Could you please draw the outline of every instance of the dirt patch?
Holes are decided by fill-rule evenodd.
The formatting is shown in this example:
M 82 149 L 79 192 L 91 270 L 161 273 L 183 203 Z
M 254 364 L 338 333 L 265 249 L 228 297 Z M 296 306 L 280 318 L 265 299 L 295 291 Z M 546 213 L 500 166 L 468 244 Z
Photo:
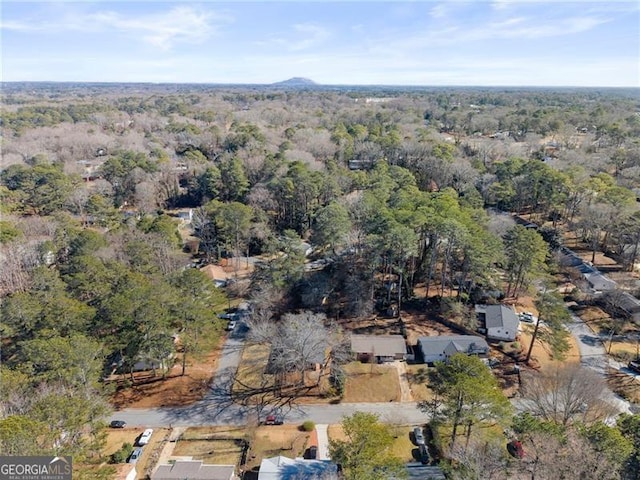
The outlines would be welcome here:
M 120 385 L 110 399 L 111 403 L 116 410 L 127 408 L 147 408 L 188 405 L 203 398 L 208 389 L 215 370 L 221 349 L 221 345 L 209 354 L 199 359 L 191 357 L 188 361 L 185 376 L 181 375 L 182 368 L 180 357 L 164 379 L 161 375 L 153 377 L 151 372 L 134 372 L 134 377 L 137 384 L 133 386 L 126 386 L 129 382 L 129 375 L 119 376 L 116 380 Z

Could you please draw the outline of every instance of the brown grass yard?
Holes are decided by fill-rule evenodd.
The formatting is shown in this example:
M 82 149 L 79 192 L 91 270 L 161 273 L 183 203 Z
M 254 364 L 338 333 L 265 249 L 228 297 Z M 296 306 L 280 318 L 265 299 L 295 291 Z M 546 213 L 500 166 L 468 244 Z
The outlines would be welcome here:
M 345 366 L 345 372 L 347 377 L 342 401 L 347 403 L 354 402 L 380 402 L 399 401 L 401 397 L 400 388 L 397 372 L 393 365 L 366 364 L 358 362 L 353 362 Z
M 266 344 L 247 344 L 243 350 L 239 366 L 237 372 L 237 378 L 234 387 L 234 391 L 246 389 L 248 387 L 256 388 L 262 385 L 273 385 L 273 376 L 264 373 L 269 358 L 270 350 L 270 345 Z
M 184 440 L 178 441 L 174 450 L 172 456 L 189 456 L 196 460 L 202 460 L 206 463 L 212 464 L 229 465 L 238 465 L 241 460 L 244 442 L 242 438 L 235 439 L 237 440 L 229 439 L 224 440 L 220 439 Z
M 274 400 L 274 394 L 268 391 L 262 394 L 262 389 L 268 389 L 274 387 L 275 375 L 265 373 L 270 353 L 270 344 L 249 344 L 244 347 L 237 373 L 237 378 L 233 388 L 234 393 L 248 403 Z M 305 372 L 304 377 L 305 382 L 304 386 L 299 386 L 299 374 L 293 373 L 284 381 L 294 386 L 284 389 L 282 394 L 296 396 L 299 403 L 327 403 L 336 399 L 328 394 L 328 373 L 321 377 L 319 371 L 310 370 Z
M 407 364 L 406 368 L 407 370 L 407 378 L 409 382 L 412 394 L 415 401 L 428 401 L 433 399 L 433 393 L 428 387 L 428 374 L 429 366 L 422 364 Z
M 413 426 L 405 426 L 392 427 L 395 437 L 391 449 L 395 456 L 405 462 L 415 461 L 413 454 L 413 450 L 417 448 L 412 442 L 410 436 Z M 330 440 L 337 440 L 342 441 L 347 440 L 341 425 L 337 424 L 328 426 L 328 436 Z M 380 420 L 384 422 L 384 418 Z
M 281 455 L 291 458 L 302 457 L 305 451 L 311 444 L 313 432 L 304 432 L 299 430 L 298 426 L 292 425 L 283 425 L 281 426 L 266 426 L 258 427 L 251 443 L 249 456 L 244 467 L 244 471 L 251 470 L 260 465 L 261 459 Z

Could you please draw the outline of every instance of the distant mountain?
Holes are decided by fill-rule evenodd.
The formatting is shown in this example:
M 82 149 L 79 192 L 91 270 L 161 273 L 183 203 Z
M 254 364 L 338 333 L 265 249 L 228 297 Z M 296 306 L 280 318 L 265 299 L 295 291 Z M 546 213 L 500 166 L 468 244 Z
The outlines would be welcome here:
M 314 86 L 319 85 L 310 79 L 301 77 L 294 77 L 284 81 L 278 82 L 271 84 L 274 86 L 303 87 L 310 86 Z

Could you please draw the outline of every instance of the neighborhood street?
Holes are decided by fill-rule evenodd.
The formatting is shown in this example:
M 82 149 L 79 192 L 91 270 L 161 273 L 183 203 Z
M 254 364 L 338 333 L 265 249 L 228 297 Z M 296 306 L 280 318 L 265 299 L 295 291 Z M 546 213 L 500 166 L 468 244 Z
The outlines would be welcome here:
M 131 426 L 162 427 L 178 427 L 220 425 L 241 425 L 263 418 L 266 413 L 253 406 L 246 406 L 233 403 L 230 392 L 233 377 L 239 364 L 247 330 L 246 324 L 240 319 L 235 330 L 229 334 L 224 346 L 210 390 L 203 400 L 187 407 L 170 407 L 146 409 L 125 409 L 114 413 L 109 420 L 124 420 Z M 339 423 L 343 416 L 359 411 L 369 412 L 379 414 L 381 418 L 392 423 L 417 424 L 426 422 L 430 416 L 419 411 L 416 406 L 416 402 L 390 402 L 388 403 L 354 403 L 299 405 L 291 405 L 281 409 L 285 423 L 300 423 L 308 418 L 319 424 L 332 424 Z M 627 373 L 627 369 L 620 364 L 609 359 L 602 341 L 579 317 L 572 315 L 573 321 L 568 327 L 578 343 L 582 364 L 605 376 L 608 365 Z M 610 404 L 616 406 L 619 412 L 631 413 L 631 404 L 610 391 Z M 514 405 L 518 408 L 518 399 L 513 399 Z
M 247 329 L 244 321 L 240 320 L 225 342 L 216 373 L 213 378 L 210 390 L 203 400 L 187 407 L 168 407 L 144 409 L 126 409 L 114 412 L 109 420 L 125 420 L 129 426 L 160 427 L 178 427 L 220 425 L 240 425 L 264 417 L 264 413 L 259 411 L 256 406 L 245 406 L 234 403 L 230 394 L 233 378 L 239 363 Z M 360 411 L 380 414 L 381 418 L 392 423 L 413 424 L 425 423 L 429 417 L 417 409 L 416 402 L 388 403 L 345 403 L 329 405 L 293 405 L 281 408 L 285 423 L 298 423 L 310 419 L 316 423 L 325 424 L 340 423 L 343 416 Z
M 110 420 L 124 420 L 130 426 L 159 427 L 180 427 L 222 425 L 243 425 L 257 413 L 257 409 L 233 404 L 219 404 L 213 399 L 207 399 L 187 407 L 143 409 L 126 409 L 114 413 Z M 288 410 L 283 410 L 285 423 L 300 423 L 305 420 L 310 419 L 317 423 L 324 424 L 333 424 L 340 423 L 344 415 L 349 415 L 359 411 L 379 414 L 382 420 L 400 424 L 420 424 L 428 421 L 429 416 L 416 408 L 416 402 L 406 403 L 388 402 L 390 403 L 362 403 L 323 405 L 297 405 Z
M 569 330 L 576 339 L 580 353 L 581 360 L 581 364 L 594 370 L 604 377 L 607 372 L 607 368 L 610 367 L 620 370 L 622 365 L 610 359 L 606 352 L 605 348 L 601 339 L 577 316 L 572 314 L 572 323 L 568 325 Z M 630 403 L 607 389 L 609 395 L 609 403 L 616 406 L 617 410 L 621 413 L 632 413 Z

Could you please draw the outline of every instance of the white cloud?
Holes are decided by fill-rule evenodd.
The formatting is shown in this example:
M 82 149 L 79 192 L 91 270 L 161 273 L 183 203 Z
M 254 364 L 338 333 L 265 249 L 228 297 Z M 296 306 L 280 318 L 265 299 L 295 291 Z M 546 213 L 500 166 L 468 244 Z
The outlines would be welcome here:
M 24 32 L 58 33 L 68 31 L 77 31 L 91 33 L 103 33 L 107 31 L 121 33 L 134 38 L 138 38 L 147 43 L 166 50 L 172 47 L 176 43 L 201 43 L 212 35 L 220 23 L 228 23 L 233 20 L 229 17 L 190 6 L 182 5 L 162 12 L 141 14 L 125 14 L 112 11 L 86 12 L 66 12 L 60 19 L 55 19 L 20 21 L 5 21 L 0 25 L 2 29 Z
M 430 12 L 429 12 L 431 17 L 435 19 L 441 19 L 445 17 L 449 14 L 449 5 L 442 3 L 440 3 L 431 8 Z
M 306 23 L 304 24 L 298 24 L 294 25 L 294 29 L 302 38 L 289 44 L 289 49 L 292 51 L 297 51 L 304 50 L 317 45 L 329 38 L 330 32 L 326 29 L 317 25 Z
M 110 27 L 130 35 L 139 35 L 146 42 L 163 49 L 168 49 L 176 42 L 200 43 L 207 39 L 214 31 L 212 20 L 216 17 L 210 12 L 200 11 L 188 6 L 180 6 L 168 11 L 156 14 L 151 14 L 138 17 L 131 17 L 112 12 L 101 12 L 89 16 L 88 20 L 103 26 Z

